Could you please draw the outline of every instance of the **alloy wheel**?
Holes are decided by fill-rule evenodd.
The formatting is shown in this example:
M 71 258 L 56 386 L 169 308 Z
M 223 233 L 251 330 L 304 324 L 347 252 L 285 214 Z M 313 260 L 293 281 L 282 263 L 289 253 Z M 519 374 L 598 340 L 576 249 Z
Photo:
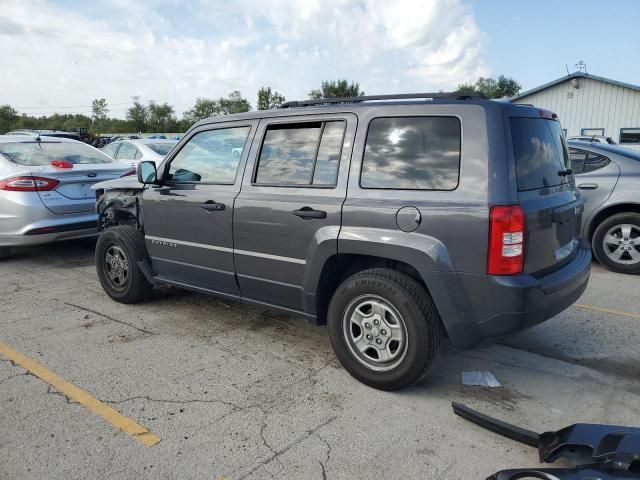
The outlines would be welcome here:
M 633 224 L 621 224 L 613 227 L 607 231 L 602 240 L 604 252 L 610 260 L 619 264 L 630 265 L 636 264 L 640 262 L 640 227 Z

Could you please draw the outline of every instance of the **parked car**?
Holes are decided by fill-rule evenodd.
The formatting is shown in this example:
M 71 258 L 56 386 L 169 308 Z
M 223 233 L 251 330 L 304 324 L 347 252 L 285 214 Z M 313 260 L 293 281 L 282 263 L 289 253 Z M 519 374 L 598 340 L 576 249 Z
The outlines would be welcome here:
M 6 135 L 11 136 L 24 135 L 36 137 L 41 136 L 53 137 L 60 138 L 66 138 L 74 140 L 81 140 L 81 136 L 75 132 L 71 132 L 55 130 L 43 130 L 21 129 L 9 131 Z
M 406 387 L 421 378 L 437 358 L 443 332 L 458 349 L 486 343 L 548 319 L 570 306 L 588 286 L 592 252 L 580 240 L 582 203 L 568 170 L 569 156 L 557 115 L 533 107 L 451 94 L 416 94 L 289 103 L 277 110 L 230 115 L 198 121 L 159 165 L 146 161 L 138 164 L 138 183 L 113 181 L 108 187 L 96 185 L 102 230 L 96 248 L 96 271 L 106 293 L 117 302 L 130 303 L 145 299 L 154 284 L 166 284 L 292 313 L 327 326 L 335 354 L 352 376 L 373 387 L 390 390 Z
M 636 274 L 640 273 L 640 152 L 605 143 L 568 141 L 572 168 L 577 187 L 581 192 L 585 202 L 585 211 L 583 215 L 583 236 L 591 240 L 594 255 L 601 264 L 616 272 Z
M 97 182 L 120 177 L 133 171 L 131 167 L 111 159 L 98 150 L 82 142 L 58 137 L 35 137 L 24 135 L 0 136 L 0 258 L 9 255 L 12 246 L 37 245 L 64 239 L 83 237 L 97 234 L 97 215 L 95 211 L 95 196 L 90 187 Z
M 576 136 L 568 137 L 568 141 L 574 140 L 577 141 L 585 141 L 595 143 L 604 143 L 612 145 L 616 145 L 617 144 L 612 137 L 606 136 L 590 135 L 592 136 L 585 135 L 580 136 Z
M 131 140 L 115 141 L 103 147 L 102 151 L 112 158 L 125 162 L 134 167 L 141 161 L 149 160 L 159 162 L 178 142 L 174 140 L 160 139 L 135 139 Z

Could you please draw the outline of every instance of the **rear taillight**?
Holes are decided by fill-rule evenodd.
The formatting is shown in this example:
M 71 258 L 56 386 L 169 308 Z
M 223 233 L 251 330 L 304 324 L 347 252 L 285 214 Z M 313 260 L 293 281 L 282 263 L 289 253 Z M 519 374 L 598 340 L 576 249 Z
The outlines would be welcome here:
M 523 272 L 524 256 L 525 215 L 521 207 L 517 205 L 510 206 L 495 206 L 491 208 L 490 215 L 489 242 L 487 273 L 491 275 L 508 275 L 517 274 Z
M 136 173 L 137 173 L 135 169 L 132 170 L 127 172 L 120 176 L 122 177 L 120 178 L 124 177 L 136 175 Z
M 24 176 L 17 176 L 15 177 L 11 177 L 0 181 L 0 190 L 11 191 L 48 191 L 53 189 L 60 183 L 56 180 L 42 177 Z

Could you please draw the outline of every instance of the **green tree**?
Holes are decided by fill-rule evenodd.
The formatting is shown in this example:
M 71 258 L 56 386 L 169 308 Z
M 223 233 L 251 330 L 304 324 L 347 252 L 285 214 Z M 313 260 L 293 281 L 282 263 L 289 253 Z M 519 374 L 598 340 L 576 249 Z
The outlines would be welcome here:
M 18 119 L 18 112 L 9 105 L 0 105 L 0 134 L 3 134 L 15 128 L 14 124 L 15 125 Z
M 218 99 L 218 103 L 220 110 L 220 114 L 224 115 L 229 114 L 245 112 L 251 110 L 251 105 L 247 99 L 243 98 L 239 91 L 233 91 L 226 97 Z
M 458 85 L 457 92 L 466 94 L 480 93 L 489 98 L 509 98 L 518 94 L 521 90 L 522 86 L 513 78 L 500 75 L 497 79 L 480 77 L 475 83 L 462 83 Z
M 270 86 L 262 87 L 258 90 L 257 95 L 257 110 L 268 110 L 277 108 L 281 106 L 285 101 L 285 97 L 277 92 L 272 90 Z
M 133 97 L 133 106 L 128 109 L 126 113 L 126 117 L 129 121 L 131 125 L 131 129 L 136 132 L 146 131 L 147 127 L 148 111 L 147 107 L 140 102 L 138 97 Z
M 344 79 L 334 81 L 322 81 L 320 89 L 313 89 L 308 94 L 311 99 L 336 98 L 343 97 L 352 97 L 361 96 L 365 94 L 360 88 L 359 83 L 355 82 L 349 83 Z
M 175 130 L 177 121 L 175 114 L 174 108 L 166 102 L 161 104 L 151 101 L 147 108 L 147 128 L 153 132 L 169 132 Z
M 94 121 L 101 120 L 106 120 L 109 110 L 107 107 L 107 103 L 105 98 L 101 98 L 99 99 L 94 99 L 92 102 L 92 118 Z
M 194 107 L 190 110 L 183 113 L 183 121 L 187 122 L 190 125 L 202 119 L 221 114 L 220 113 L 220 105 L 215 99 L 201 98 L 200 97 L 196 99 Z

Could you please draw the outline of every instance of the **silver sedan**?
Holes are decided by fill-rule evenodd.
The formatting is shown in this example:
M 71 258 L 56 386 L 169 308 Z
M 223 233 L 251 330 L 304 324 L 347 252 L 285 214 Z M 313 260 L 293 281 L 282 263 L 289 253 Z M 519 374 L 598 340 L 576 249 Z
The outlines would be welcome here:
M 640 152 L 605 143 L 576 141 L 569 141 L 568 143 L 575 183 L 585 202 L 585 210 L 583 214 L 583 236 L 592 242 L 593 253 L 599 262 L 613 271 L 635 274 L 640 273 Z
M 62 138 L 27 136 L 0 136 L 0 258 L 9 254 L 11 247 L 42 244 L 60 240 L 95 235 L 97 231 L 97 215 L 95 211 L 95 195 L 90 187 L 95 183 L 124 176 L 136 172 L 129 165 L 113 160 L 99 150 L 79 141 Z

